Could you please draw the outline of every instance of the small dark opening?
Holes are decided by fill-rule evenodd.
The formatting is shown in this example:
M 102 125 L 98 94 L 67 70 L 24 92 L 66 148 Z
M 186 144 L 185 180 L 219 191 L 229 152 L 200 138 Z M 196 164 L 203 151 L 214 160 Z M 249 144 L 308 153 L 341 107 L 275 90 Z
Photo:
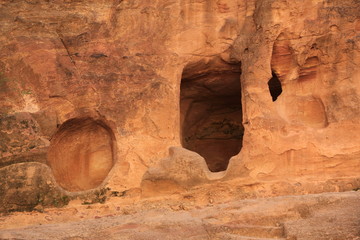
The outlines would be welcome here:
M 196 152 L 205 158 L 207 164 L 210 171 L 216 172 L 226 170 L 230 158 L 240 152 L 242 145 L 242 141 L 244 130 L 242 123 L 241 89 L 240 82 L 240 64 L 227 64 L 219 60 L 208 63 L 199 63 L 186 67 L 183 72 L 181 86 L 180 102 L 181 116 L 181 135 L 183 147 Z
M 281 95 L 282 91 L 282 86 L 280 81 L 277 75 L 273 70 L 272 73 L 272 78 L 268 81 L 268 85 L 270 93 L 272 97 L 273 102 L 275 102 L 280 95 Z

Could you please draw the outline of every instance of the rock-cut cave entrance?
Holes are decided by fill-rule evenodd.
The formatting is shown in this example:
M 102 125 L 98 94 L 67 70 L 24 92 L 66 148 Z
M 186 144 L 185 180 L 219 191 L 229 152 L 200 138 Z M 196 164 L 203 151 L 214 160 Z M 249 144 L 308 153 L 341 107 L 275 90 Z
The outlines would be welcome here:
M 215 172 L 226 170 L 230 158 L 240 152 L 242 145 L 242 141 L 244 130 L 242 123 L 242 112 L 241 95 L 240 74 L 241 76 L 240 64 L 229 64 L 219 59 L 213 59 L 212 61 L 206 62 L 200 62 L 186 66 L 183 71 L 180 90 L 180 106 L 181 138 L 183 147 L 199 154 L 205 159 L 210 171 Z
M 90 118 L 76 118 L 69 120 L 62 124 L 52 139 L 48 155 L 48 163 L 52 170 L 57 183 L 64 189 L 72 192 L 77 191 L 81 191 L 96 188 L 104 181 L 114 164 L 115 157 L 115 140 L 113 132 L 104 122 Z

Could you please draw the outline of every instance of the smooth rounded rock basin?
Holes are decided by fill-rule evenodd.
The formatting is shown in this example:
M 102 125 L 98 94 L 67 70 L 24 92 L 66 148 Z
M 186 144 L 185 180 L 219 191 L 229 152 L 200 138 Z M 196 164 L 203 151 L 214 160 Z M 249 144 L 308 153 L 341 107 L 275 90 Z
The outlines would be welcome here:
M 48 155 L 48 163 L 52 169 L 55 178 L 58 184 L 67 191 L 82 191 L 98 187 L 104 181 L 114 164 L 114 138 L 111 129 L 101 121 L 90 118 L 80 118 L 69 120 L 62 124 L 58 131 L 53 137 Z

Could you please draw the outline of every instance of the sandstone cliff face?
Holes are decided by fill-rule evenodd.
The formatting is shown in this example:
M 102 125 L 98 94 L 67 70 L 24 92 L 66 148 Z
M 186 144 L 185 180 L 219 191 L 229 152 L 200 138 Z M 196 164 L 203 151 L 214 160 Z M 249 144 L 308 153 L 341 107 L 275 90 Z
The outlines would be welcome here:
M 300 184 L 312 181 L 330 181 L 345 180 L 340 189 L 353 189 L 359 187 L 360 149 L 358 138 L 360 131 L 360 76 L 359 63 L 360 2 L 353 0 L 338 1 L 312 0 L 301 1 L 285 0 L 210 0 L 147 1 L 143 0 L 85 1 L 81 0 L 17 1 L 2 0 L 0 10 L 1 31 L 0 38 L 0 168 L 0 193 L 2 209 L 28 209 L 39 204 L 66 203 L 66 196 L 91 193 L 91 189 L 109 188 L 119 191 L 148 186 L 149 182 L 168 181 L 184 187 L 215 181 L 226 183 L 229 179 L 240 179 L 248 181 L 286 181 Z M 167 155 L 171 146 L 181 146 L 190 150 L 180 149 Z M 326 189 L 326 183 L 321 191 L 339 190 L 339 186 Z M 26 203 L 21 202 L 18 198 L 27 199 Z

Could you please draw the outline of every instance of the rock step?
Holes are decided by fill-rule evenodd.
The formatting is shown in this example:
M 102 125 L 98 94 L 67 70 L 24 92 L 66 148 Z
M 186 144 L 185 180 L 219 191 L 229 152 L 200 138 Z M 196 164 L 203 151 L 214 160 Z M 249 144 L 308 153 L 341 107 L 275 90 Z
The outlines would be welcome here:
M 211 239 L 214 240 L 288 240 L 285 238 L 271 238 L 255 237 L 243 236 L 235 234 L 227 233 L 218 233 L 220 234 L 216 234 L 214 238 Z
M 237 224 L 232 222 L 224 224 L 216 225 L 215 224 L 208 227 L 208 231 L 215 234 L 220 233 L 227 233 L 236 235 L 241 236 L 253 237 L 272 238 L 280 238 L 285 237 L 284 228 L 283 226 L 267 226 L 255 225 Z
M 294 211 L 288 211 L 284 213 L 268 213 L 264 214 L 263 212 L 245 212 L 241 209 L 232 208 L 234 209 L 232 209 L 227 209 L 226 213 L 223 214 L 223 219 L 225 218 L 229 221 L 236 221 L 241 218 L 242 222 L 242 223 L 252 225 L 274 226 L 279 223 L 284 222 L 289 219 L 296 218 L 298 213 Z

